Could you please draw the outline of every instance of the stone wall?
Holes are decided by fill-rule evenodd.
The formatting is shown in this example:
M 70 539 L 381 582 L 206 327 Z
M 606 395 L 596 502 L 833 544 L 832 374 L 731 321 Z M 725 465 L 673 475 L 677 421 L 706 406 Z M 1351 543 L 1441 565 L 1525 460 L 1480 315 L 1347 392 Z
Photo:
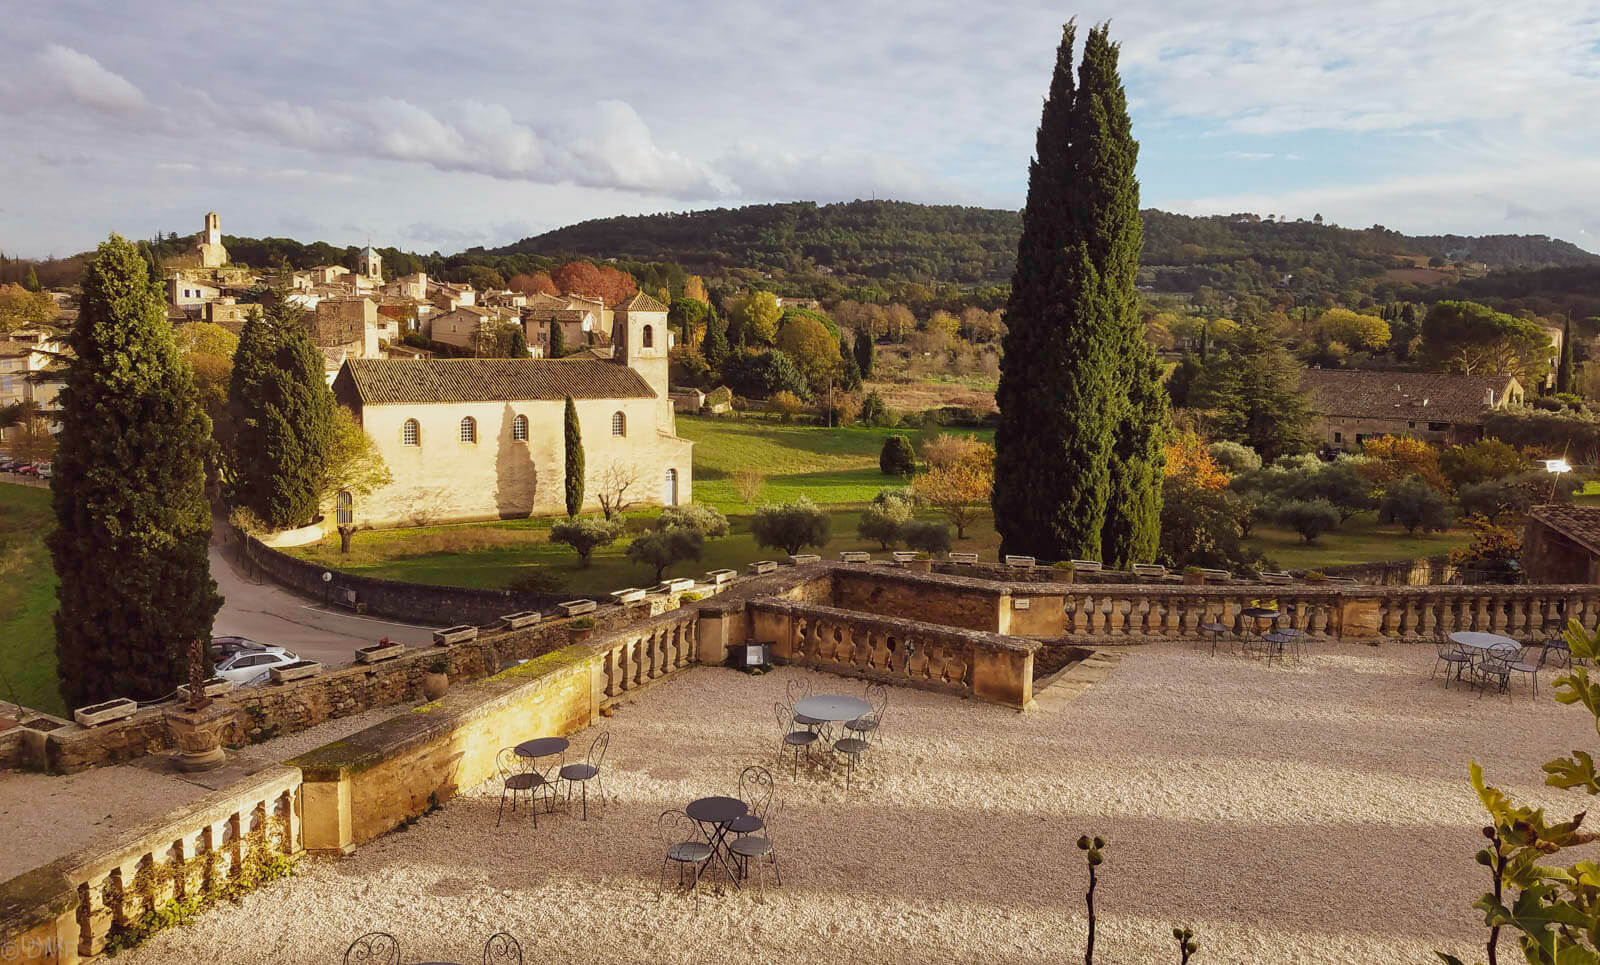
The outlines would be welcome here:
M 960 576 L 936 576 L 869 564 L 841 564 L 833 568 L 832 606 L 890 617 L 995 633 L 999 629 L 999 598 L 1004 591 L 996 583 Z

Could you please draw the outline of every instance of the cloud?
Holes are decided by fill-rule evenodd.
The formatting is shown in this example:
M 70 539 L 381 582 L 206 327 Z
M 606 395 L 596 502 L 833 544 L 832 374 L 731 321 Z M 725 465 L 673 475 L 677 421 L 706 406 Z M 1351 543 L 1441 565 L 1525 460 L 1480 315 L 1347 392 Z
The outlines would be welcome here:
M 146 98 L 139 88 L 125 78 L 101 65 L 95 58 L 64 45 L 50 44 L 37 56 L 38 80 L 43 86 L 100 112 L 111 114 L 127 114 L 142 111 L 146 105 Z

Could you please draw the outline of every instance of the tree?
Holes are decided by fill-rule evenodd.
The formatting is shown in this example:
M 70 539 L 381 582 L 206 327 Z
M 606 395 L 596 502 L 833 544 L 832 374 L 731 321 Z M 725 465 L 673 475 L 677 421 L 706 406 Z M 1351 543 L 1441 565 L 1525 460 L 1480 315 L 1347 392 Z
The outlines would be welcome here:
M 901 529 L 901 537 L 908 548 L 931 554 L 950 552 L 953 544 L 949 527 L 941 522 L 910 520 Z
M 1179 473 L 1165 476 L 1161 539 L 1158 558 L 1171 567 L 1194 566 L 1231 569 L 1248 563 L 1253 557 L 1244 547 L 1241 520 L 1247 518 L 1231 492 L 1202 485 L 1192 474 Z
M 1310 500 L 1294 500 L 1279 504 L 1272 514 L 1276 521 L 1300 534 L 1307 545 L 1313 543 L 1319 535 L 1340 525 L 1341 517 L 1334 505 L 1327 500 L 1318 498 Z
M 698 533 L 708 540 L 725 537 L 730 533 L 730 525 L 725 515 L 712 506 L 697 503 L 681 506 L 669 507 L 663 510 L 658 519 L 658 528 L 678 528 L 690 530 Z
M 47 539 L 57 576 L 56 648 L 62 696 L 69 708 L 121 697 L 147 700 L 169 694 L 185 678 L 181 655 L 194 640 L 209 641 L 214 617 L 222 602 L 209 572 L 210 508 L 204 495 L 204 460 L 210 428 L 189 373 L 173 343 L 162 300 L 134 246 L 114 234 L 98 250 L 85 269 L 78 321 L 66 339 L 69 348 L 52 500 L 58 524 Z
M 1306 478 L 1291 485 L 1290 491 L 1295 499 L 1325 502 L 1337 509 L 1339 526 L 1357 514 L 1374 508 L 1375 504 L 1370 480 L 1361 470 L 1357 461 L 1344 458 L 1306 474 Z
M 792 422 L 795 415 L 799 413 L 804 407 L 804 402 L 795 394 L 786 390 L 773 393 L 767 404 L 771 411 L 779 415 L 782 422 L 788 424 Z
M 632 463 L 614 460 L 608 463 L 597 479 L 596 497 L 599 502 L 605 518 L 610 521 L 614 516 L 623 512 L 632 505 L 633 499 L 628 496 L 628 492 L 639 485 L 639 474 L 637 469 Z
M 219 325 L 203 322 L 195 322 L 181 325 L 173 334 L 179 351 L 192 370 L 202 406 L 212 421 L 213 438 L 219 447 L 227 447 L 231 438 L 231 422 L 228 411 L 228 393 L 232 378 L 233 358 L 239 342 L 239 337 Z
M 910 508 L 903 502 L 896 501 L 870 505 L 858 517 L 857 533 L 860 538 L 878 542 L 881 549 L 886 550 L 899 541 L 902 527 L 910 520 Z
M 575 517 L 581 510 L 584 498 L 585 478 L 584 453 L 578 416 L 573 398 L 569 395 L 565 400 L 564 425 L 565 507 L 569 517 Z
M 505 326 L 509 331 L 509 336 L 506 340 L 506 358 L 528 358 L 530 354 L 528 345 L 523 327 L 516 323 L 510 323 Z M 554 327 L 559 328 L 558 324 Z
M 242 330 L 228 395 L 231 430 L 228 460 L 234 479 L 234 503 L 247 509 L 269 527 L 280 529 L 304 525 L 320 510 L 319 487 L 323 479 L 332 436 L 334 400 L 324 378 L 324 358 L 298 322 L 299 309 L 281 302 L 270 309 L 266 319 L 253 312 Z
M 1210 444 L 1209 451 L 1213 459 L 1224 472 L 1231 475 L 1260 469 L 1262 464 L 1260 456 L 1247 446 L 1227 440 L 1220 440 Z
M 1419 527 L 1425 532 L 1442 532 L 1450 526 L 1450 514 L 1443 496 L 1417 475 L 1389 486 L 1380 506 L 1380 520 L 1386 523 L 1399 523 L 1412 536 Z
M 592 553 L 595 549 L 612 544 L 623 533 L 621 524 L 610 520 L 589 518 L 569 518 L 553 523 L 550 532 L 550 542 L 567 544 L 578 553 L 581 568 L 590 567 Z
M 864 327 L 856 329 L 853 348 L 853 354 L 863 380 L 871 378 L 874 360 L 874 343 L 871 333 Z
M 1289 354 L 1268 324 L 1259 318 L 1241 325 L 1230 350 L 1222 352 L 1208 362 L 1190 394 L 1190 406 L 1211 411 L 1211 431 L 1216 437 L 1250 446 L 1265 461 L 1306 451 L 1310 444 L 1309 430 L 1312 414 L 1300 385 L 1304 367 Z
M 681 562 L 701 559 L 704 539 L 700 533 L 694 530 L 678 527 L 665 527 L 640 535 L 631 542 L 625 552 L 630 561 L 654 566 L 654 579 L 660 583 L 667 568 Z
M 973 436 L 941 433 L 925 439 L 921 445 L 922 460 L 931 468 L 952 465 L 969 460 L 992 460 L 993 451 L 990 446 Z
M 893 414 L 877 391 L 873 390 L 868 392 L 863 402 L 860 417 L 862 423 L 870 426 L 881 427 L 892 425 L 894 421 Z
M 886 437 L 880 452 L 880 471 L 886 475 L 910 476 L 915 470 L 916 464 L 915 453 L 909 439 L 897 434 Z
M 678 329 L 682 334 L 682 344 L 687 345 L 697 345 L 700 341 L 699 332 L 705 321 L 710 307 L 705 301 L 685 296 L 672 300 L 668 315 L 669 325 Z
M 28 271 L 23 286 L 27 291 L 37 293 L 42 291 L 42 287 L 39 280 L 34 266 L 29 264 Z
M 1359 465 L 1371 481 L 1374 489 L 1382 490 L 1394 482 L 1416 476 L 1438 492 L 1448 492 L 1451 486 L 1441 470 L 1441 458 L 1439 450 L 1430 444 L 1414 438 L 1388 435 L 1363 440 L 1361 453 L 1365 458 Z
M 1318 336 L 1325 341 L 1336 341 L 1361 351 L 1376 352 L 1383 350 L 1390 344 L 1391 336 L 1389 325 L 1382 319 L 1375 316 L 1365 315 L 1343 308 L 1333 308 L 1323 313 L 1316 321 Z
M 1104 26 L 1089 32 L 1076 87 L 1071 74 L 1075 24 L 1065 28 L 1039 128 L 1013 282 L 1005 315 L 1007 327 L 997 399 L 1000 411 L 993 501 L 1002 553 L 1032 555 L 1045 559 L 1100 558 L 1104 548 L 1118 562 L 1153 552 L 1159 524 L 1161 446 L 1165 440 L 1165 399 L 1136 312 L 1135 278 L 1141 241 L 1137 183 L 1133 176 L 1137 152 L 1116 65 L 1117 51 Z
M 334 406 L 330 440 L 323 476 L 318 487 L 320 501 L 323 506 L 335 501 L 341 492 L 350 494 L 353 500 L 366 496 L 393 482 L 393 477 L 384 460 L 380 449 L 348 407 Z M 355 525 L 340 523 L 341 553 L 347 553 Z
M 1440 453 L 1438 459 L 1439 469 L 1452 486 L 1459 488 L 1473 484 L 1486 482 L 1526 470 L 1529 466 L 1529 460 L 1514 447 L 1493 437 L 1481 439 L 1469 444 L 1452 446 Z
M 705 334 L 702 343 L 702 353 L 709 364 L 715 368 L 719 368 L 730 352 L 727 337 L 727 323 L 713 308 L 709 308 L 705 319 Z
M 703 279 L 698 275 L 690 275 L 685 280 L 683 291 L 684 297 L 696 300 L 709 306 L 709 299 Z
M 46 294 L 15 284 L 0 285 L 0 335 L 21 329 L 34 328 L 47 325 L 55 314 L 54 301 Z
M 762 291 L 751 291 L 735 300 L 732 307 L 733 320 L 738 324 L 745 345 L 771 344 L 777 332 L 777 324 L 783 313 L 773 293 Z
M 1188 474 L 1193 476 L 1195 484 L 1207 488 L 1224 489 L 1228 484 L 1229 478 L 1202 437 L 1191 430 L 1172 435 L 1167 444 L 1163 470 L 1166 475 Z
M 1421 326 L 1424 354 L 1431 363 L 1447 370 L 1469 374 L 1514 375 L 1530 388 L 1542 383 L 1551 353 L 1550 338 L 1536 322 L 1501 313 L 1479 303 L 1463 301 L 1440 301 L 1430 308 Z
M 573 261 L 560 266 L 551 273 L 552 281 L 562 294 L 576 294 L 600 298 L 607 306 L 622 302 L 637 292 L 637 284 L 632 275 L 611 266 L 600 266 L 584 261 Z
M 747 467 L 736 470 L 731 474 L 731 481 L 735 491 L 745 505 L 754 505 L 759 498 L 766 483 L 766 476 L 759 470 Z
M 1575 391 L 1575 348 L 1570 317 L 1563 319 L 1562 341 L 1555 386 L 1557 393 L 1570 393 Z
M 957 539 L 965 538 L 965 528 L 977 519 L 992 496 L 994 483 L 992 459 L 987 466 L 972 460 L 952 465 L 932 468 L 914 481 L 913 488 L 920 500 L 943 513 L 956 529 Z
M 528 295 L 543 294 L 554 296 L 560 293 L 548 272 L 540 271 L 529 274 L 518 274 L 512 277 L 508 283 L 508 288 Z
M 821 547 L 828 542 L 831 527 L 829 516 L 808 499 L 803 497 L 793 501 L 773 506 L 761 506 L 751 518 L 751 532 L 758 546 L 781 549 L 794 556 L 806 547 Z
M 549 324 L 549 357 L 553 359 L 564 357 L 567 351 L 565 343 L 564 328 L 562 324 L 553 320 Z
M 50 421 L 40 415 L 38 405 L 30 400 L 13 404 L 0 411 L 0 428 L 9 429 L 9 433 L 1 432 L 11 457 L 26 462 L 45 462 L 53 459 L 57 446 L 57 440 L 51 429 Z
M 477 290 L 502 290 L 506 288 L 505 280 L 499 272 L 486 266 L 478 265 L 467 265 L 461 272 L 461 276 L 466 283 Z

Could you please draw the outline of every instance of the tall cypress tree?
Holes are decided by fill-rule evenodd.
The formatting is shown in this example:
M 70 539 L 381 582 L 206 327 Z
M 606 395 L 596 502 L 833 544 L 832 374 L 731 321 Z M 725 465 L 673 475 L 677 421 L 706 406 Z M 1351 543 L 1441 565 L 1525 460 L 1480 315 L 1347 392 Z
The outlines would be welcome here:
M 549 358 L 562 358 L 566 353 L 563 326 L 553 319 L 550 323 L 549 352 Z
M 874 343 L 872 337 L 864 325 L 856 331 L 853 349 L 853 353 L 859 370 L 863 379 L 870 378 L 874 359 Z
M 1072 211 L 1103 285 L 1098 310 L 1106 315 L 1104 326 L 1113 342 L 1111 357 L 1116 366 L 1113 438 L 1099 558 L 1120 569 L 1152 559 L 1159 543 L 1162 478 L 1169 412 L 1153 350 L 1144 338 L 1138 312 L 1136 282 L 1142 239 L 1138 182 L 1134 175 L 1138 152 L 1117 67 L 1119 47 L 1110 41 L 1107 26 L 1092 29 L 1086 38 L 1073 111 L 1078 202 Z
M 995 481 L 992 502 L 1003 554 L 1031 555 L 1044 559 L 1099 558 L 1105 521 L 1114 427 L 1122 412 L 1113 380 L 1119 368 L 1111 353 L 1118 346 L 1117 317 L 1105 308 L 1106 294 L 1078 213 L 1084 199 L 1078 182 L 1072 62 L 1075 24 L 1066 24 L 1038 130 L 1016 267 L 1005 317 L 1008 326 L 997 393 L 1000 418 L 996 433 Z
M 713 368 L 720 366 L 730 353 L 727 338 L 727 324 L 725 319 L 712 307 L 707 314 L 705 324 L 706 329 L 702 345 L 702 354 Z
M 68 706 L 75 708 L 119 696 L 146 700 L 168 694 L 185 678 L 184 652 L 192 640 L 209 640 L 213 621 L 222 601 L 210 576 L 207 549 L 212 519 L 205 495 L 204 459 L 210 428 L 189 369 L 175 347 L 161 299 L 135 246 L 113 234 L 85 269 L 79 319 L 66 341 L 70 347 L 52 489 L 57 526 L 48 541 L 58 579 L 55 631 L 61 692 Z
M 1570 317 L 1563 321 L 1562 343 L 1556 375 L 1556 391 L 1560 393 L 1568 393 L 1574 391 L 1574 349 Z
M 28 273 L 24 281 L 24 288 L 30 292 L 38 292 L 43 289 L 38 279 L 34 266 L 30 265 L 28 269 Z
M 585 468 L 580 426 L 573 397 L 567 396 L 565 402 L 564 434 L 565 438 L 565 500 L 568 517 L 577 516 L 582 508 L 585 485 Z

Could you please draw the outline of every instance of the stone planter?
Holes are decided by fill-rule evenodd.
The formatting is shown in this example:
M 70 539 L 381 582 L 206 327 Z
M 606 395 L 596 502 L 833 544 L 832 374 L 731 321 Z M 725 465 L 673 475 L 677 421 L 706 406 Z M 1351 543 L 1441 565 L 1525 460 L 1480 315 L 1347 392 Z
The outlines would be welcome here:
M 1008 555 L 1004 557 L 1004 564 L 1009 567 L 1025 569 L 1031 569 L 1036 566 L 1036 560 L 1034 556 Z
M 1205 584 L 1205 574 L 1200 572 L 1186 572 L 1182 574 L 1183 584 L 1187 586 L 1200 586 Z
M 515 613 L 503 615 L 500 619 L 504 629 L 511 630 L 519 629 L 535 625 L 542 619 L 542 613 L 538 611 L 520 611 Z
M 1076 560 L 1071 560 L 1074 570 L 1084 572 L 1099 572 L 1103 571 L 1103 567 L 1102 563 L 1098 561 Z
M 460 625 L 436 631 L 432 634 L 435 646 L 447 646 L 453 644 L 475 640 L 478 635 L 478 627 L 470 625 Z
M 957 565 L 976 565 L 978 562 L 978 553 L 951 552 L 946 555 L 950 562 Z
M 705 582 L 719 586 L 732 581 L 737 575 L 736 571 L 731 569 L 718 569 L 706 573 L 705 578 Z
M 790 563 L 797 566 L 820 562 L 821 556 L 814 554 L 796 554 L 789 557 Z
M 1070 584 L 1074 582 L 1074 575 L 1075 571 L 1073 567 L 1050 567 L 1048 571 L 1050 580 L 1057 583 Z
M 919 554 L 915 551 L 892 551 L 891 557 L 896 563 L 903 564 L 907 564 L 916 561 Z
M 376 644 L 356 649 L 355 653 L 358 663 L 374 663 L 397 657 L 405 653 L 408 648 L 403 644 L 391 643 L 389 644 Z
M 89 727 L 124 719 L 133 715 L 138 709 L 136 701 L 123 698 L 119 698 L 79 709 L 74 712 L 74 719 L 80 726 Z
M 849 563 L 865 563 L 870 562 L 871 558 L 870 553 L 862 551 L 845 551 L 840 554 L 841 561 Z
M 179 769 L 189 772 L 209 770 L 221 765 L 226 760 L 221 744 L 221 731 L 234 717 L 233 709 L 225 705 L 214 704 L 198 711 L 179 708 L 165 711 L 164 718 L 179 749 L 172 759 Z
M 684 577 L 674 578 L 663 581 L 659 586 L 662 592 L 684 592 L 690 590 L 694 587 L 695 582 L 692 578 Z
M 422 689 L 425 697 L 430 701 L 439 699 L 448 691 L 449 681 L 448 674 L 444 673 L 425 672 L 423 676 Z
M 557 605 L 562 610 L 565 616 L 570 617 L 593 612 L 596 608 L 595 601 L 587 599 L 564 602 Z
M 284 666 L 273 668 L 269 671 L 271 679 L 277 683 L 282 683 L 314 676 L 321 672 L 322 666 L 320 662 L 301 660 Z
M 757 561 L 747 565 L 747 571 L 753 575 L 762 575 L 775 572 L 778 566 L 777 561 Z
M 913 559 L 906 563 L 907 568 L 915 572 L 928 573 L 932 572 L 932 559 Z
M 646 590 L 639 588 L 626 588 L 613 591 L 609 594 L 617 604 L 625 604 L 642 601 L 646 594 Z
M 228 693 L 235 689 L 235 685 L 232 681 L 217 677 L 212 677 L 205 681 L 203 688 L 205 697 L 212 697 Z M 188 685 L 180 685 L 176 691 L 180 699 L 187 701 L 190 697 L 190 689 Z

